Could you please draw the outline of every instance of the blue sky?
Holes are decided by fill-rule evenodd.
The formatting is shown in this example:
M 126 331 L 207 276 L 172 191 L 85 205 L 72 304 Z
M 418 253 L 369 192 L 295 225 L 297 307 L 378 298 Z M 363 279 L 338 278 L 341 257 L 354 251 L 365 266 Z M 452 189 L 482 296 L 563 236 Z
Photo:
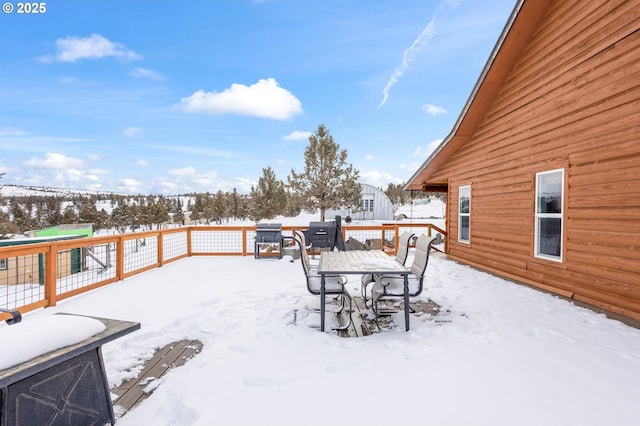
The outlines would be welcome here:
M 146 194 L 231 191 L 247 193 L 269 165 L 283 182 L 292 168 L 301 172 L 308 136 L 324 123 L 340 146 L 348 151 L 348 161 L 359 169 L 362 182 L 385 188 L 388 183 L 404 183 L 452 128 L 514 6 L 516 0 L 265 0 L 171 1 L 91 0 L 47 1 L 45 13 L 26 14 L 8 13 L 0 13 L 0 173 L 5 172 L 1 184 L 32 185 Z

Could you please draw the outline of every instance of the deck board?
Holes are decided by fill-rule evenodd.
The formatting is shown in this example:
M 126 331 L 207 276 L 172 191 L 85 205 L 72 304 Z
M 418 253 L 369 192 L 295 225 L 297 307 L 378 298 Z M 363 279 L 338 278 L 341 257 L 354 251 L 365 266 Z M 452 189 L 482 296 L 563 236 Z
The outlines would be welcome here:
M 199 353 L 202 348 L 202 343 L 196 340 L 182 340 L 167 345 L 157 350 L 152 357 L 145 364 L 140 374 L 136 378 L 125 381 L 118 387 L 111 389 L 111 393 L 115 395 L 113 401 L 114 409 L 120 417 L 151 394 L 153 389 L 146 391 L 147 385 L 163 376 L 171 369 L 183 365 L 190 359 Z
M 381 303 L 381 310 L 384 314 L 376 322 L 371 309 L 366 307 L 363 298 L 359 296 L 352 296 L 352 325 L 346 330 L 339 332 L 339 335 L 343 337 L 362 337 L 370 335 L 378 331 L 382 328 L 389 328 L 393 326 L 390 315 L 403 310 L 405 304 L 401 301 L 388 300 Z M 441 309 L 439 305 L 430 300 L 413 300 L 410 305 L 416 315 L 420 316 L 427 314 L 437 319 Z M 348 320 L 346 309 L 339 315 L 338 320 L 339 325 L 347 324 Z

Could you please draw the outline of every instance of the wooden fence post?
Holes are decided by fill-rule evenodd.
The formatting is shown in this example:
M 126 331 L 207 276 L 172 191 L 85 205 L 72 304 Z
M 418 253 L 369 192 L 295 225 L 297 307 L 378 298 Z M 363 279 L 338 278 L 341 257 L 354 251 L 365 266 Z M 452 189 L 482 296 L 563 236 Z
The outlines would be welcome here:
M 124 251 L 125 253 L 124 244 L 124 239 L 121 234 L 118 238 L 116 245 L 116 256 L 117 260 L 116 267 L 116 274 L 117 280 L 124 280 Z
M 47 251 L 45 253 L 45 292 L 46 306 L 56 306 L 57 300 L 57 290 L 56 286 L 57 280 L 57 250 L 54 244 L 50 244 Z

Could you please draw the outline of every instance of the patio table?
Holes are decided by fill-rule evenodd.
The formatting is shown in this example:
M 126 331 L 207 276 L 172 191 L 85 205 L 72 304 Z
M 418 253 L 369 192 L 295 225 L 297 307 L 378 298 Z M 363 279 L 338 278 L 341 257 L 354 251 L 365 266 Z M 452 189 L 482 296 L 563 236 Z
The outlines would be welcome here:
M 321 278 L 321 293 L 320 297 L 321 309 L 321 322 L 320 329 L 324 332 L 325 324 L 325 279 L 326 275 L 344 274 L 342 275 L 369 274 L 400 275 L 404 277 L 405 329 L 409 331 L 409 294 L 408 275 L 412 272 L 403 265 L 382 251 L 376 250 L 356 250 L 352 251 L 322 251 L 317 271 Z

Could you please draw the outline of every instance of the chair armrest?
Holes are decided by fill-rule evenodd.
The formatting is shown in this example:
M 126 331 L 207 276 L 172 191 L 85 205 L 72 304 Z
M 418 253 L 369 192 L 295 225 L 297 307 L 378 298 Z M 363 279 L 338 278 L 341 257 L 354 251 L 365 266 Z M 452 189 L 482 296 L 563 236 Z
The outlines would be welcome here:
M 2 312 L 7 313 L 11 315 L 11 318 L 7 319 L 5 322 L 10 325 L 16 324 L 21 322 L 22 317 L 20 312 L 18 310 L 14 310 L 2 308 L 0 308 L 0 312 Z
M 399 282 L 404 280 L 404 276 L 402 275 L 395 274 L 393 275 L 380 275 L 376 276 L 375 282 L 385 287 L 389 285 L 394 281 L 398 281 Z M 409 272 L 408 277 L 410 277 L 414 274 L 410 273 Z
M 341 285 L 346 285 L 348 281 L 348 277 L 346 275 L 338 274 L 326 274 L 325 277 L 338 278 Z M 323 275 L 317 273 L 317 268 L 314 272 L 316 273 L 309 274 L 309 277 L 314 277 L 321 278 L 322 276 Z

